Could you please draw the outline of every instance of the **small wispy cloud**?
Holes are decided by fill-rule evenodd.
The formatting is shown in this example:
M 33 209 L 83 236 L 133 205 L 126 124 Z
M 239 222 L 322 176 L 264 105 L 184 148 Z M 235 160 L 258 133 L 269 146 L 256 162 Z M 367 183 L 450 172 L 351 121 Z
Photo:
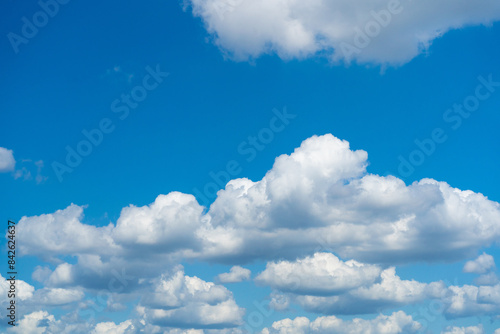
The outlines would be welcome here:
M 30 159 L 23 159 L 20 161 L 16 161 L 13 150 L 7 149 L 0 146 L 0 173 L 4 173 L 11 172 L 15 180 L 21 179 L 27 181 L 35 180 L 36 184 L 40 184 L 46 181 L 48 177 L 43 175 L 42 172 L 44 165 L 43 160 L 34 161 Z

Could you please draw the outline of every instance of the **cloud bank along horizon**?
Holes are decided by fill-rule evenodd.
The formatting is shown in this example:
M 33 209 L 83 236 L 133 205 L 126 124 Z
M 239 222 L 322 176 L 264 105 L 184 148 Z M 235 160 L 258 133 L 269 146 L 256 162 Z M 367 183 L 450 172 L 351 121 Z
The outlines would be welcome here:
M 266 263 L 265 270 L 254 274 L 251 283 L 272 289 L 268 307 L 285 312 L 295 305 L 320 316 L 315 320 L 300 318 L 279 320 L 261 333 L 351 331 L 357 325 L 365 331 L 382 327 L 381 333 L 413 333 L 422 329 L 422 323 L 397 308 L 423 303 L 427 300 L 439 300 L 444 317 L 451 319 L 471 316 L 492 315 L 500 312 L 500 291 L 493 257 L 485 253 L 477 257 L 479 251 L 498 241 L 500 236 L 500 205 L 479 193 L 455 188 L 442 181 L 426 179 L 407 185 L 396 176 L 381 176 L 368 173 L 368 152 L 351 149 L 347 141 L 328 135 L 308 137 L 293 153 L 278 156 L 271 168 L 259 182 L 243 178 L 231 180 L 208 208 L 201 206 L 193 195 L 176 192 L 158 196 L 153 203 L 140 207 L 133 205 L 123 208 L 116 222 L 100 228 L 84 222 L 84 206 L 73 204 L 56 212 L 21 218 L 17 227 L 20 255 L 36 256 L 42 263 L 31 276 L 42 288 L 20 281 L 21 304 L 29 311 L 21 321 L 19 329 L 41 325 L 53 332 L 65 330 L 102 332 L 107 327 L 113 332 L 130 333 L 142 330 L 153 332 L 165 328 L 192 328 L 194 332 L 176 330 L 168 333 L 241 333 L 239 326 L 248 326 L 244 308 L 239 307 L 228 285 L 251 279 L 252 272 L 242 266 L 254 263 Z M 396 273 L 398 264 L 449 262 L 468 260 L 463 271 L 478 275 L 475 285 L 451 285 L 441 281 L 425 282 L 403 279 Z M 92 306 L 96 304 L 109 311 L 132 308 L 134 317 L 118 324 L 111 322 L 79 322 L 68 315 L 57 320 L 46 308 L 61 306 L 86 314 L 93 319 Z M 219 273 L 215 283 L 184 273 L 183 260 L 234 266 L 228 273 Z M 374 314 L 388 311 L 392 313 L 367 319 L 342 320 L 332 315 L 351 315 Z M 100 302 L 85 297 L 102 291 L 106 297 Z

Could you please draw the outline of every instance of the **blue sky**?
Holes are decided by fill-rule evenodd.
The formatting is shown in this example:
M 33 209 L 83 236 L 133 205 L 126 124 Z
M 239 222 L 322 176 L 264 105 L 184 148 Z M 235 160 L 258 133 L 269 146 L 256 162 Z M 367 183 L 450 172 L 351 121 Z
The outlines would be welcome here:
M 16 221 L 20 288 L 17 330 L 26 333 L 79 332 L 112 333 L 245 333 L 253 317 L 263 317 L 252 329 L 255 333 L 329 333 L 341 330 L 325 325 L 314 331 L 312 323 L 319 317 L 336 317 L 345 321 L 343 333 L 363 333 L 385 321 L 394 325 L 375 333 L 492 333 L 500 327 L 496 262 L 500 237 L 500 194 L 496 174 L 500 165 L 500 62 L 500 6 L 494 1 L 483 0 L 477 4 L 436 1 L 315 2 L 300 4 L 293 1 L 210 0 L 107 3 L 44 0 L 1 3 L 1 28 L 0 173 L 2 218 Z M 132 278 L 122 290 L 110 291 L 109 282 L 124 269 Z M 419 313 L 435 302 L 443 307 L 431 322 Z M 217 276 L 233 269 L 233 284 Z M 351 329 L 354 318 L 362 318 L 363 329 Z M 85 316 L 99 308 L 98 314 L 87 324 Z M 0 331 L 16 332 L 3 320 Z M 5 283 L 6 261 L 2 261 L 2 276 Z M 71 150 L 81 157 L 67 158 Z M 105 291 L 105 302 L 96 298 Z M 346 54 L 346 46 L 358 51 Z

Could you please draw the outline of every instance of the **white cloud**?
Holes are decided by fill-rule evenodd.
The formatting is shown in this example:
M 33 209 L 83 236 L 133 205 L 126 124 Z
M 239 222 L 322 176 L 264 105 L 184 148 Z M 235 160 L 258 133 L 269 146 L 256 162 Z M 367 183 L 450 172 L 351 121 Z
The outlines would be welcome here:
M 432 299 L 442 306 L 442 311 L 446 318 L 452 318 L 487 315 L 494 315 L 500 312 L 500 285 L 488 286 L 474 286 L 470 285 L 446 287 L 442 282 L 423 283 L 413 280 L 403 280 L 396 275 L 394 267 L 381 272 L 380 281 L 367 286 L 351 289 L 334 296 L 321 296 L 309 294 L 300 287 L 303 283 L 301 279 L 296 280 L 295 290 L 290 291 L 285 284 L 281 293 L 276 292 L 272 293 L 270 307 L 276 310 L 287 310 L 291 303 L 296 303 L 309 312 L 328 314 L 363 314 L 381 312 L 387 309 L 418 303 Z M 311 268 L 309 277 L 303 277 L 309 281 L 315 281 L 317 273 Z
M 237 328 L 219 329 L 196 329 L 164 328 L 145 323 L 145 321 L 136 319 L 126 320 L 120 323 L 115 323 L 111 321 L 105 322 L 100 322 L 94 325 L 71 315 L 63 316 L 58 320 L 55 316 L 44 310 L 27 313 L 17 322 L 15 327 L 8 327 L 7 333 L 32 334 L 43 334 L 47 333 L 68 334 L 136 334 L 140 333 L 165 334 L 243 334 L 241 330 Z
M 326 314 L 351 314 L 372 313 L 436 298 L 445 304 L 444 313 L 449 318 L 476 315 L 495 314 L 500 311 L 500 286 L 489 279 L 489 285 L 445 287 L 441 282 L 424 283 L 400 278 L 390 265 L 420 261 L 448 261 L 465 258 L 500 239 L 500 205 L 477 193 L 456 189 L 443 182 L 427 179 L 408 185 L 394 177 L 383 177 L 366 173 L 367 152 L 352 150 L 347 142 L 330 135 L 308 138 L 291 154 L 278 157 L 272 169 L 258 182 L 240 179 L 230 181 L 207 211 L 192 196 L 176 192 L 159 196 L 152 204 L 142 207 L 130 206 L 123 209 L 116 225 L 97 227 L 83 223 L 83 206 L 73 205 L 50 214 L 22 218 L 17 226 L 20 252 L 51 260 L 50 267 L 38 267 L 32 275 L 46 287 L 36 291 L 28 283 L 24 288 L 19 280 L 19 297 L 24 296 L 30 308 L 57 305 L 81 304 L 83 293 L 109 292 L 104 307 L 120 309 L 126 303 L 120 296 L 143 297 L 137 309 L 149 332 L 171 330 L 175 327 L 206 333 L 237 333 L 236 327 L 242 322 L 243 311 L 225 287 L 188 275 L 173 266 L 183 260 L 200 260 L 241 264 L 254 260 L 271 260 L 256 281 L 274 288 L 271 304 L 274 309 L 287 309 L 293 302 L 308 311 Z M 58 328 L 52 332 L 70 331 L 88 333 L 91 329 L 62 319 L 57 321 L 47 313 L 31 313 L 23 319 L 28 332 L 33 321 L 42 319 L 39 328 Z M 237 265 L 217 278 L 224 282 L 248 279 L 251 272 Z M 486 253 L 465 266 L 473 272 L 491 271 L 493 264 Z M 107 324 L 97 329 L 120 328 L 128 324 Z M 345 262 L 325 251 L 333 252 L 341 258 L 357 259 Z M 66 263 L 68 255 L 77 261 Z M 140 325 L 132 320 L 135 329 Z
M 243 312 L 236 304 L 230 291 L 223 286 L 204 281 L 197 277 L 186 276 L 181 268 L 177 268 L 173 273 L 162 276 L 153 283 L 154 292 L 144 295 L 139 308 L 149 323 L 164 327 L 176 327 L 202 329 L 235 327 L 241 324 Z
M 135 333 L 135 328 L 131 320 L 127 320 L 119 324 L 115 324 L 114 322 L 106 322 L 98 323 L 95 327 L 91 334 L 120 334 Z
M 15 327 L 9 328 L 9 331 L 13 333 L 28 334 L 39 334 L 46 333 L 46 330 L 49 325 L 56 322 L 54 316 L 45 311 L 38 311 L 30 314 L 24 315 L 23 317 Z
M 75 279 L 73 272 L 73 265 L 66 263 L 64 263 L 57 266 L 55 270 L 48 276 L 47 284 L 50 286 L 60 286 L 69 285 L 73 283 Z
M 20 244 L 19 248 L 21 255 L 30 255 L 46 256 L 82 253 L 96 253 L 94 252 L 106 253 L 114 250 L 116 247 L 109 235 L 113 226 L 112 224 L 105 227 L 97 227 L 81 223 L 83 216 L 83 207 L 72 204 L 63 210 L 59 210 L 54 213 L 30 217 L 22 217 L 17 226 L 17 230 L 18 238 L 26 241 Z
M 308 311 L 326 314 L 363 314 L 380 312 L 386 309 L 418 303 L 431 298 L 440 298 L 448 291 L 442 282 L 423 283 L 412 280 L 403 280 L 395 274 L 395 268 L 390 268 L 385 270 L 381 274 L 381 281 L 367 287 L 360 287 L 337 296 L 325 296 L 303 295 L 292 294 L 291 296 L 294 301 Z
M 448 288 L 449 292 L 443 300 L 446 306 L 445 315 L 450 318 L 486 315 L 498 314 L 500 311 L 500 285 L 498 284 L 493 286 L 475 286 L 471 285 L 455 286 L 451 286 Z
M 241 264 L 254 260 L 284 261 L 270 264 L 257 280 L 272 287 L 284 294 L 295 292 L 282 298 L 276 294 L 272 304 L 275 309 L 286 309 L 290 303 L 297 303 L 309 311 L 327 314 L 369 313 L 440 297 L 444 290 L 449 294 L 449 308 L 446 312 L 451 317 L 473 314 L 491 314 L 498 306 L 484 303 L 485 295 L 478 298 L 464 292 L 467 288 L 445 289 L 442 283 L 424 283 L 398 278 L 393 268 L 381 270 L 387 264 L 410 263 L 416 261 L 446 261 L 462 259 L 500 239 L 500 205 L 477 193 L 456 189 L 443 182 L 427 179 L 408 185 L 398 178 L 367 174 L 367 152 L 351 149 L 347 142 L 330 135 L 308 138 L 291 154 L 278 157 L 272 169 L 258 182 L 240 179 L 230 181 L 207 211 L 197 203 L 193 196 L 176 192 L 159 196 L 152 204 L 142 207 L 129 206 L 123 209 L 116 225 L 97 227 L 83 223 L 83 206 L 73 205 L 51 214 L 22 218 L 17 227 L 18 237 L 25 241 L 18 246 L 22 254 L 36 255 L 57 265 L 53 270 L 39 269 L 33 274 L 48 287 L 82 291 L 108 289 L 111 283 L 116 289 L 113 293 L 131 292 L 143 288 L 140 283 L 156 277 L 184 259 Z M 177 277 L 164 277 L 163 282 L 177 281 L 181 290 L 171 287 L 160 293 L 145 294 L 144 305 L 147 316 L 155 326 L 180 323 L 186 326 L 234 326 L 240 319 L 240 309 L 222 286 L 216 285 L 196 292 L 196 297 L 179 297 L 178 291 L 187 291 L 188 281 L 204 286 L 209 283 L 182 274 Z M 330 254 L 319 254 L 303 259 L 321 250 L 333 252 L 342 258 L 357 259 L 345 262 Z M 77 263 L 63 263 L 62 258 L 69 255 L 77 258 Z M 474 287 L 485 293 L 495 286 Z M 171 293 L 167 302 L 160 296 Z M 294 277 L 301 278 L 298 285 L 294 283 Z
M 451 326 L 446 328 L 446 330 L 441 332 L 441 334 L 483 334 L 484 332 L 482 325 L 477 326 L 461 327 Z
M 173 192 L 166 195 L 161 195 L 156 198 L 155 202 L 148 206 L 140 207 L 130 206 L 123 209 L 113 232 L 114 240 L 118 243 L 123 245 L 144 246 L 153 246 L 157 248 L 161 247 L 162 251 L 174 250 L 182 248 L 196 248 L 197 241 L 193 232 L 199 225 L 203 208 L 199 205 L 194 196 L 177 192 Z
M 230 269 L 230 273 L 222 273 L 217 276 L 217 280 L 222 283 L 235 283 L 243 281 L 248 280 L 250 279 L 251 271 L 245 268 L 238 266 L 234 266 Z
M 495 0 L 481 0 L 477 2 L 459 2 L 452 0 L 435 1 L 431 0 L 415 1 L 408 0 L 340 1 L 313 0 L 309 1 L 283 0 L 185 0 L 192 6 L 193 14 L 203 19 L 207 30 L 224 53 L 237 60 L 244 60 L 258 57 L 263 54 L 276 54 L 284 59 L 297 58 L 301 59 L 316 55 L 320 55 L 335 61 L 340 60 L 348 62 L 353 59 L 360 63 L 390 64 L 397 65 L 406 63 L 427 49 L 435 39 L 440 37 L 448 31 L 474 25 L 488 25 L 500 18 L 500 4 Z
M 293 292 L 298 294 L 319 295 L 332 295 L 341 293 L 358 287 L 372 284 L 376 279 L 380 277 L 381 269 L 377 266 L 364 264 L 351 260 L 352 261 L 343 262 L 334 255 L 329 253 L 316 253 L 311 257 L 307 257 L 294 262 L 282 261 L 275 263 L 268 263 L 265 270 L 256 277 L 256 282 L 267 285 L 279 290 L 286 292 Z
M 26 241 L 20 246 L 21 253 L 41 256 L 57 256 L 81 254 L 100 256 L 103 263 L 121 261 L 126 264 L 136 261 L 148 269 L 149 278 L 157 275 L 166 268 L 155 269 L 158 263 L 178 262 L 181 258 L 230 263 L 240 265 L 252 260 L 294 259 L 321 250 L 327 250 L 346 258 L 351 258 L 368 263 L 383 263 L 392 264 L 420 261 L 446 261 L 462 259 L 500 239 L 500 205 L 477 193 L 456 189 L 443 182 L 425 179 L 407 186 L 402 180 L 392 176 L 384 177 L 366 173 L 367 152 L 350 150 L 349 143 L 329 135 L 312 137 L 306 140 L 291 154 L 278 157 L 273 167 L 262 180 L 255 182 L 245 179 L 237 179 L 229 182 L 205 214 L 193 196 L 175 192 L 160 196 L 149 206 L 124 208 L 115 226 L 96 227 L 82 223 L 83 207 L 74 205 L 51 214 L 22 218 L 18 225 L 18 235 Z
M 383 270 L 379 266 L 365 264 L 354 261 L 343 262 L 333 255 L 328 253 L 317 253 L 312 257 L 308 257 L 291 262 L 283 261 L 276 263 L 268 263 L 265 270 L 257 276 L 256 281 L 261 284 L 269 285 L 277 291 L 271 294 L 271 308 L 278 310 L 287 309 L 291 302 L 297 303 L 308 311 L 326 314 L 356 314 L 380 312 L 386 309 L 413 304 L 432 298 L 441 298 L 447 294 L 447 289 L 442 282 L 421 283 L 414 280 L 402 280 L 396 273 L 394 267 Z
M 0 173 L 12 171 L 14 170 L 16 162 L 13 155 L 13 151 L 2 147 L 0 147 Z
M 23 301 L 31 299 L 35 290 L 34 287 L 23 280 L 19 280 L 16 276 L 15 285 L 15 293 L 17 299 Z M 0 303 L 8 303 L 10 299 L 8 299 L 8 291 L 10 290 L 11 282 L 9 279 L 12 277 L 8 275 L 4 278 L 0 273 Z
M 131 320 L 124 321 L 123 323 L 116 325 L 113 323 L 108 322 L 104 323 L 99 323 L 93 328 L 89 323 L 83 322 L 74 322 L 75 319 L 70 316 L 63 316 L 59 321 L 53 315 L 46 311 L 41 310 L 26 314 L 19 320 L 15 327 L 11 327 L 7 330 L 9 333 L 30 334 L 50 334 L 54 333 L 61 334 L 86 334 L 90 333 L 95 334 L 132 334 L 139 333 L 135 331 Z
M 66 318 L 62 317 L 63 320 L 56 320 L 54 316 L 45 311 L 41 310 L 42 311 L 37 311 L 24 315 L 18 322 L 15 327 L 11 327 L 8 329 L 8 333 L 30 334 L 44 334 L 48 333 L 69 334 L 86 334 L 90 332 L 90 326 L 86 323 L 73 323 Z
M 245 179 L 230 181 L 211 206 L 207 216 L 208 220 L 197 231 L 198 236 L 204 240 L 204 248 L 194 256 L 203 259 L 241 263 L 247 259 L 294 258 L 323 249 L 330 250 L 344 258 L 353 258 L 366 262 L 396 263 L 400 262 L 454 260 L 469 256 L 473 252 L 500 239 L 500 226 L 494 222 L 500 220 L 500 206 L 480 194 L 453 188 L 444 182 L 425 179 L 407 186 L 398 178 L 366 174 L 367 152 L 350 150 L 348 143 L 329 135 L 308 138 L 291 154 L 278 157 L 273 167 L 261 181 L 255 182 Z
M 43 288 L 36 291 L 34 295 L 35 301 L 40 304 L 46 306 L 60 306 L 79 301 L 84 297 L 84 293 L 80 290 L 73 289 L 51 288 Z
M 407 315 L 404 312 L 398 311 L 389 316 L 381 315 L 374 319 L 370 320 L 361 319 L 357 318 L 349 321 L 345 321 L 334 316 L 320 317 L 312 321 L 304 317 L 300 317 L 293 319 L 286 319 L 274 322 L 270 328 L 265 328 L 260 334 L 328 334 L 332 333 L 341 334 L 362 334 L 366 333 L 379 334 L 415 333 L 422 327 L 419 323 L 413 320 L 411 316 Z
M 115 293 L 129 292 L 137 287 L 139 279 L 146 277 L 151 277 L 156 273 L 169 267 L 169 263 L 159 263 L 158 259 L 151 260 L 151 263 L 143 263 L 137 259 L 128 259 L 124 256 L 114 257 L 102 257 L 98 255 L 87 254 L 77 255 L 77 263 L 73 264 L 63 263 L 57 266 L 44 282 L 45 285 L 52 287 L 81 287 L 94 290 L 104 290 Z M 154 270 L 150 271 L 153 266 L 155 266 Z
M 394 302 L 403 304 L 414 303 L 425 298 L 439 297 L 443 294 L 444 284 L 440 282 L 424 283 L 418 282 L 414 280 L 403 280 L 398 276 L 396 275 L 395 268 L 393 267 L 383 271 L 381 275 L 382 282 L 366 287 L 362 287 L 352 292 L 352 295 L 363 300 L 378 300 Z
M 493 256 L 483 253 L 483 254 L 479 256 L 479 257 L 472 261 L 468 261 L 464 266 L 463 271 L 467 273 L 471 273 L 484 274 L 486 273 L 495 267 L 495 262 Z

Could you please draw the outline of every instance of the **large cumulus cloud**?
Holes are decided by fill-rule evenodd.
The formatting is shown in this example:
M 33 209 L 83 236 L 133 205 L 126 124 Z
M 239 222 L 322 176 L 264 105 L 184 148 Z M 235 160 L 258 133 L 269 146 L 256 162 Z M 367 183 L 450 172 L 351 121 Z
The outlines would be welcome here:
M 224 53 L 237 60 L 244 60 L 274 53 L 285 59 L 296 58 L 300 59 L 317 55 L 324 56 L 335 61 L 340 60 L 347 62 L 355 60 L 361 63 L 391 64 L 395 65 L 404 64 L 426 50 L 434 40 L 450 30 L 474 25 L 489 24 L 500 19 L 500 4 L 494 0 L 466 1 L 442 0 L 438 1 L 428 0 L 421 1 L 401 0 L 352 1 L 348 0 L 335 1 L 321 0 L 300 1 L 294 0 L 185 0 L 191 7 L 194 15 L 202 19 L 207 30 Z
M 444 182 L 427 179 L 408 185 L 394 176 L 380 176 L 367 173 L 367 152 L 360 150 L 350 150 L 349 143 L 329 135 L 308 138 L 291 154 L 278 157 L 272 169 L 259 181 L 244 179 L 230 180 L 206 213 L 193 196 L 176 192 L 160 196 L 150 205 L 142 207 L 129 206 L 123 210 L 116 224 L 97 228 L 83 222 L 82 207 L 74 205 L 51 214 L 22 218 L 18 226 L 18 236 L 24 240 L 21 250 L 26 254 L 44 256 L 84 254 L 101 256 L 103 262 L 112 257 L 132 259 L 138 248 L 143 258 L 149 258 L 155 262 L 162 256 L 239 264 L 258 259 L 272 260 L 281 258 L 294 259 L 321 250 L 329 250 L 345 258 L 353 258 L 364 262 L 396 264 L 401 262 L 458 260 L 472 256 L 479 249 L 498 241 L 500 237 L 500 205 L 473 191 L 456 189 Z

